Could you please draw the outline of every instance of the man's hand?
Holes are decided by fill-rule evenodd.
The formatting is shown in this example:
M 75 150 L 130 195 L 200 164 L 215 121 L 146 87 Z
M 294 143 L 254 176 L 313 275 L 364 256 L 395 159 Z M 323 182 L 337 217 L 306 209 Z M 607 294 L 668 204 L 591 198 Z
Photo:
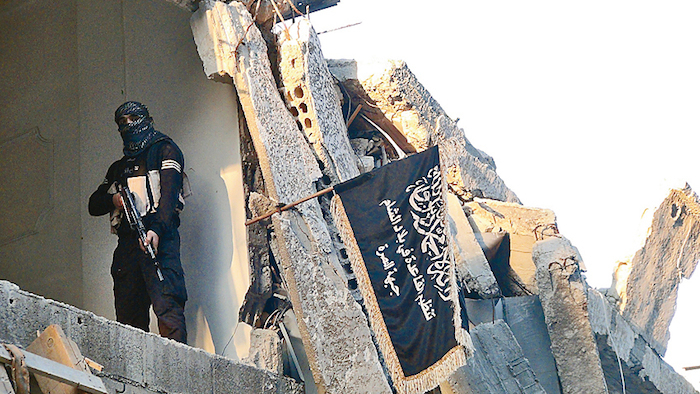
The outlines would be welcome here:
M 118 193 L 112 195 L 112 200 L 113 204 L 117 209 L 122 211 L 124 210 L 124 206 L 122 198 L 120 194 Z
M 159 236 L 154 231 L 150 230 L 148 230 L 146 235 L 146 239 L 145 242 L 147 246 L 148 244 L 152 245 L 155 254 L 156 253 L 157 254 L 159 242 Z M 147 252 L 146 247 L 141 241 L 139 238 L 139 242 L 141 250 L 145 253 Z

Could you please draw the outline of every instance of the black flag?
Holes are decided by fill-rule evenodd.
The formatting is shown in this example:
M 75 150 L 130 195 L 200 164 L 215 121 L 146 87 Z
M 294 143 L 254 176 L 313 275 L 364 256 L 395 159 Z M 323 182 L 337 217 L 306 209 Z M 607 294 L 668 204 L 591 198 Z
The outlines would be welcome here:
M 336 186 L 333 211 L 347 249 L 375 333 L 398 393 L 422 393 L 435 387 L 456 369 L 466 363 L 466 351 L 471 352 L 471 342 L 468 333 L 461 327 L 454 275 L 454 268 L 446 226 L 446 207 L 438 149 L 434 147 L 423 152 L 395 162 Z

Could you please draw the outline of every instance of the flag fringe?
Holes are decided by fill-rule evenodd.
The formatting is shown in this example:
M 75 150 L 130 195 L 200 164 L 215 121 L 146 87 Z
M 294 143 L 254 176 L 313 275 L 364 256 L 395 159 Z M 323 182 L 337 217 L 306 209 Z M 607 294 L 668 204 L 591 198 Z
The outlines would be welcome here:
M 441 359 L 425 370 L 415 375 L 406 377 L 392 343 L 367 271 L 363 258 L 341 200 L 336 194 L 331 201 L 331 211 L 341 237 L 346 247 L 353 271 L 357 279 L 358 286 L 363 297 L 371 326 L 398 394 L 415 394 L 424 393 L 435 388 L 458 368 L 466 364 L 467 356 L 472 354 L 473 348 L 468 332 L 460 327 L 455 327 L 456 339 L 460 346 L 454 347 Z M 461 322 L 459 314 L 459 308 L 457 305 L 457 321 Z

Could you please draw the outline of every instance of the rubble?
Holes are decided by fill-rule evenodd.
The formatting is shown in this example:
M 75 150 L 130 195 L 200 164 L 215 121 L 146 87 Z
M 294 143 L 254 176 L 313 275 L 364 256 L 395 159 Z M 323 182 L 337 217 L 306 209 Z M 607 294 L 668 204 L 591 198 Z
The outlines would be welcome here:
M 269 329 L 256 329 L 251 332 L 251 343 L 250 347 L 251 351 L 248 356 L 241 361 L 245 363 L 256 366 L 258 368 L 268 370 L 279 375 L 283 375 L 282 354 L 282 344 L 277 332 Z
M 590 322 L 595 336 L 605 374 L 607 384 L 611 392 L 622 392 L 623 388 L 630 393 L 697 393 L 692 385 L 676 372 L 659 355 L 630 322 L 621 315 L 616 305 L 612 303 L 599 291 L 589 288 L 587 296 Z
M 669 368 L 639 334 L 633 341 L 635 351 L 624 352 L 629 343 L 613 337 L 629 332 L 624 324 L 600 318 L 607 315 L 624 322 L 624 315 L 604 312 L 611 305 L 591 301 L 592 294 L 580 272 L 586 270 L 576 248 L 559 234 L 552 210 L 524 207 L 498 176 L 493 158 L 473 147 L 402 61 L 370 66 L 352 61 L 328 61 L 329 68 L 339 83 L 339 96 L 326 69 L 317 39 L 309 23 L 305 20 L 277 30 L 280 77 L 289 118 L 274 92 L 272 75 L 249 62 L 250 51 L 266 51 L 248 43 L 250 32 L 241 40 L 245 49 L 209 56 L 200 49 L 208 75 L 230 74 L 239 92 L 271 202 L 287 203 L 316 191 L 312 185 L 329 186 L 412 153 L 439 145 L 452 195 L 448 199 L 450 214 L 450 232 L 462 287 L 473 300 L 467 300 L 468 310 L 484 316 L 468 317 L 477 345 L 476 354 L 441 386 L 445 392 L 469 393 L 494 392 L 603 393 L 620 391 L 625 383 L 641 392 L 694 392 L 691 385 Z M 341 295 L 352 287 L 352 272 L 343 284 L 336 254 L 343 246 L 337 242 L 335 226 L 326 213 L 328 206 L 314 202 L 273 217 L 272 226 L 279 244 L 275 249 L 288 282 L 295 310 L 317 388 L 322 391 L 352 391 L 361 388 L 379 392 L 389 390 L 364 318 L 345 317 L 342 324 L 361 328 L 351 337 L 328 338 L 340 332 L 313 320 L 353 309 L 352 298 Z M 351 343 L 370 345 L 371 357 L 340 366 L 337 361 L 363 349 L 338 349 Z M 267 87 L 247 86 L 252 76 L 266 75 Z M 292 138 L 282 154 L 274 151 L 281 138 Z M 633 290 L 619 296 L 628 305 L 635 305 Z M 295 137 L 295 131 L 302 132 L 313 152 Z M 211 66 L 236 59 L 237 67 Z M 366 378 L 362 385 L 349 381 L 359 374 Z M 619 358 L 625 362 L 625 369 L 612 362 Z M 271 107 L 280 119 L 270 120 Z M 594 304 L 594 313 L 589 316 L 588 303 Z M 298 159 L 288 164 L 282 157 L 291 157 Z M 321 293 L 326 297 L 326 305 L 320 306 Z M 329 295 L 330 287 L 342 297 Z M 261 97 L 273 104 L 258 104 Z M 239 31 L 251 22 L 240 22 Z
M 337 392 L 389 392 L 389 386 L 378 359 L 377 351 L 373 344 L 366 317 L 333 267 L 334 249 L 318 200 L 311 200 L 273 217 L 273 224 L 279 245 L 280 265 L 289 288 L 291 299 L 317 387 L 320 391 Z M 192 18 L 192 30 L 207 75 L 231 76 L 236 87 L 259 160 L 269 198 L 279 203 L 287 204 L 301 199 L 316 192 L 314 184 L 322 175 L 311 150 L 277 91 L 263 38 L 243 5 L 236 2 L 228 4 L 205 0 Z
M 552 210 L 527 207 L 518 204 L 482 199 L 477 199 L 465 205 L 469 212 L 469 218 L 478 240 L 484 245 L 484 238 L 491 233 L 507 232 L 510 243 L 509 267 L 512 275 L 516 275 L 514 279 L 530 294 L 537 294 L 538 290 L 535 281 L 536 268 L 532 256 L 533 246 L 537 240 L 543 240 L 547 235 L 557 234 L 556 217 Z
M 372 108 L 374 113 L 381 112 L 375 122 L 388 131 L 395 130 L 407 141 L 403 146 L 407 152 L 420 151 L 436 144 L 440 146 L 442 160 L 446 166 L 458 174 L 453 182 L 457 183 L 456 187 L 482 191 L 484 197 L 509 202 L 520 202 L 516 195 L 510 190 L 496 173 L 496 168 L 492 159 L 471 145 L 467 139 L 463 130 L 448 116 L 437 102 L 420 83 L 404 62 L 398 61 L 389 61 L 385 63 L 367 63 L 337 62 L 330 63 L 330 69 L 349 91 L 357 96 L 357 102 L 368 102 L 367 107 Z

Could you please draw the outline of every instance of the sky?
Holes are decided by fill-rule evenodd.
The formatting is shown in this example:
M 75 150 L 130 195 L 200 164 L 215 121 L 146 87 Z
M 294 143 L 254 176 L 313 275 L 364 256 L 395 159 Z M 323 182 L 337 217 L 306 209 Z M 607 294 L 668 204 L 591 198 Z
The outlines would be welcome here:
M 471 144 L 495 158 L 498 174 L 525 205 L 554 210 L 560 232 L 578 248 L 587 268 L 587 282 L 594 287 L 610 287 L 615 261 L 627 259 L 642 246 L 651 214 L 673 187 L 682 187 L 686 182 L 700 192 L 700 174 L 697 161 L 700 144 L 700 22 L 700 3 L 692 1 L 609 1 L 591 0 L 584 2 L 540 1 L 482 1 L 342 0 L 337 6 L 310 15 L 317 33 L 360 22 L 356 26 L 320 34 L 325 58 L 351 58 L 363 60 L 402 59 L 453 120 L 457 118 Z M 693 329 L 698 323 L 693 305 L 700 296 L 700 280 L 693 278 L 697 284 L 683 283 L 666 359 L 679 373 L 682 366 L 700 365 L 700 345 Z M 700 388 L 700 373 L 687 373 L 688 379 Z

